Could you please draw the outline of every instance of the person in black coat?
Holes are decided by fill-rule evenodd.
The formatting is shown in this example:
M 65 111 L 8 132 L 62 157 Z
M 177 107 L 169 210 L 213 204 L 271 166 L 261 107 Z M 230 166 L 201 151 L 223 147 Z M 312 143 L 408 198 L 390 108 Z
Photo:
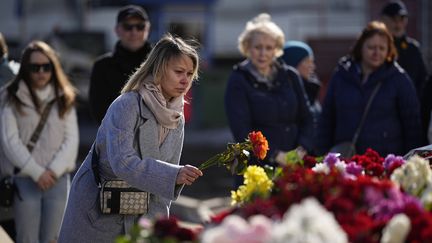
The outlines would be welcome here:
M 277 59 L 282 53 L 282 49 L 284 42 L 284 35 L 281 29 L 273 22 L 268 14 L 261 14 L 247 23 L 245 29 L 239 38 L 239 50 L 247 58 L 235 66 L 228 80 L 225 93 L 225 109 L 229 126 L 236 142 L 243 142 L 250 131 L 261 131 L 268 141 L 270 150 L 264 163 L 272 166 L 276 162 L 283 162 L 287 151 L 302 147 L 308 151 L 312 149 L 311 133 L 312 125 L 312 117 L 306 101 L 306 96 L 298 74 L 295 69 L 281 63 Z
M 152 45 L 148 40 L 150 25 L 150 20 L 145 10 L 138 6 L 133 5 L 129 5 L 119 9 L 115 31 L 119 39 L 115 46 L 114 52 L 103 55 L 94 64 L 91 74 L 89 93 L 89 99 L 91 111 L 96 121 L 100 124 L 109 106 L 120 93 L 120 91 L 128 79 L 146 58 L 152 49 Z
M 330 81 L 324 101 L 318 128 L 318 146 L 320 154 L 326 153 L 335 145 L 347 141 L 351 141 L 359 124 L 368 99 L 378 83 L 382 84 L 373 100 L 356 145 L 357 153 L 364 153 L 367 148 L 372 148 L 383 156 L 389 154 L 404 155 L 411 149 L 418 147 L 422 142 L 420 115 L 420 108 L 413 84 L 406 72 L 395 62 L 396 52 L 391 35 L 382 22 L 374 21 L 368 24 L 356 42 L 349 56 L 341 59 Z
M 402 68 L 407 72 L 414 84 L 419 98 L 422 96 L 422 90 L 424 87 L 427 77 L 427 72 L 426 67 L 420 48 L 418 41 L 406 35 L 406 30 L 408 22 L 408 12 L 405 5 L 402 1 L 396 0 L 387 3 L 381 10 L 382 20 L 386 25 L 386 26 L 393 36 L 396 49 L 398 54 L 397 61 Z

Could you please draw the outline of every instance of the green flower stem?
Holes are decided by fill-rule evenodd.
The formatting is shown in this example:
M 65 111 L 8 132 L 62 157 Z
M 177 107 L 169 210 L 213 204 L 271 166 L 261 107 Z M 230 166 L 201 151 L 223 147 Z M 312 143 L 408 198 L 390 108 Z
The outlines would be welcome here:
M 214 165 L 218 164 L 218 162 L 220 159 L 221 155 L 219 154 L 218 154 L 214 156 L 209 159 L 203 163 L 198 167 L 201 170 L 203 170 L 208 168 Z
M 223 152 L 216 155 L 212 157 L 203 163 L 198 167 L 201 171 L 215 165 L 219 166 L 223 165 L 227 166 L 234 161 L 234 160 L 244 149 L 249 150 L 253 149 L 249 142 L 243 142 L 245 143 L 229 144 L 228 143 L 227 149 Z

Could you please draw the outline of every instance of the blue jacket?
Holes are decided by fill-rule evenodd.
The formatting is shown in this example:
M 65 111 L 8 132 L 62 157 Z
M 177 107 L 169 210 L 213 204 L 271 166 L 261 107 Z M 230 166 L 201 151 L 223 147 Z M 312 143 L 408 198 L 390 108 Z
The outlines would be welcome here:
M 369 147 L 377 151 L 383 156 L 390 153 L 402 155 L 421 144 L 421 127 L 419 111 L 419 105 L 414 85 L 403 69 L 396 63 L 385 63 L 368 77 L 364 84 L 361 84 L 361 77 L 359 64 L 355 63 L 352 59 L 346 57 L 341 59 L 335 72 L 329 84 L 322 111 L 319 121 L 318 136 L 319 153 L 325 153 L 333 146 L 338 143 L 351 140 L 358 126 L 368 99 L 376 84 L 381 80 L 382 84 L 372 103 L 356 145 L 357 153 L 362 153 Z
M 233 71 L 230 76 L 227 85 L 225 95 L 225 108 L 229 125 L 236 142 L 243 142 L 250 131 L 261 131 L 269 142 L 270 151 L 267 156 L 267 162 L 272 161 L 277 151 L 282 150 L 286 151 L 294 149 L 300 145 L 310 150 L 312 146 L 311 136 L 312 122 L 312 118 L 305 99 L 305 93 L 298 75 L 291 67 L 278 67 L 277 75 L 274 80 L 274 87 L 270 88 L 263 84 L 256 81 L 254 77 L 245 67 L 244 63 L 235 66 Z

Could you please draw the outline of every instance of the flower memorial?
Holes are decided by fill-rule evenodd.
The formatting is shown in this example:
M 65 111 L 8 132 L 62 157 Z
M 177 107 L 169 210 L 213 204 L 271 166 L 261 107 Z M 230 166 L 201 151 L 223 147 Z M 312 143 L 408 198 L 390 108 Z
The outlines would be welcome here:
M 263 160 L 266 156 L 267 152 L 269 149 L 267 140 L 260 131 L 257 132 L 253 131 L 248 134 L 248 137 L 245 142 L 239 143 L 229 143 L 225 151 L 214 156 L 209 159 L 200 165 L 198 169 L 203 170 L 215 165 L 220 166 L 224 166 L 233 173 L 243 174 L 247 166 L 250 154 L 250 150 L 259 160 Z
M 432 215 L 430 211 L 430 201 L 432 190 L 430 182 L 432 172 L 427 161 L 416 156 L 406 160 L 398 156 L 388 155 L 384 158 L 372 149 L 368 149 L 365 154 L 357 155 L 347 159 L 340 158 L 337 154 L 330 153 L 322 158 L 308 156 L 292 159 L 295 153 L 291 153 L 287 162 L 283 167 L 283 171 L 273 181 L 274 185 L 270 195 L 255 194 L 254 200 L 246 200 L 242 201 L 232 196 L 233 203 L 238 206 L 214 216 L 212 226 L 207 226 L 201 238 L 203 242 L 217 242 L 208 237 L 207 231 L 214 231 L 219 232 L 217 228 L 224 228 L 225 219 L 234 215 L 247 221 L 256 216 L 263 216 L 272 221 L 272 231 L 267 233 L 266 241 L 254 241 L 258 242 L 298 242 L 294 236 L 280 232 L 296 232 L 296 236 L 308 235 L 309 239 L 315 239 L 307 242 L 432 242 Z M 307 198 L 313 198 L 333 217 L 342 231 L 337 233 L 339 241 L 335 239 L 328 241 L 322 239 L 330 239 L 330 230 L 326 228 L 328 224 L 320 224 L 321 229 L 311 230 L 307 224 L 301 224 L 302 227 L 294 224 L 285 224 L 285 228 L 276 227 L 286 219 L 287 212 L 298 210 L 301 215 L 301 210 L 294 205 L 302 204 Z M 348 238 L 344 241 L 343 234 Z
M 195 234 L 189 242 L 215 243 L 220 242 L 254 242 L 258 243 L 299 242 L 362 242 L 403 243 L 432 242 L 432 171 L 428 161 L 415 155 L 407 159 L 390 154 L 383 157 L 373 150 L 369 149 L 363 154 L 357 154 L 349 158 L 342 158 L 338 154 L 330 153 L 322 157 L 315 157 L 307 155 L 301 155 L 295 151 L 289 152 L 286 157 L 286 163 L 271 171 L 256 165 L 244 166 L 244 184 L 231 193 L 232 206 L 213 216 L 211 221 L 204 224 L 203 229 Z M 175 242 L 183 242 L 177 238 Z M 230 156 L 231 162 L 235 158 Z M 217 161 L 211 164 L 218 165 Z

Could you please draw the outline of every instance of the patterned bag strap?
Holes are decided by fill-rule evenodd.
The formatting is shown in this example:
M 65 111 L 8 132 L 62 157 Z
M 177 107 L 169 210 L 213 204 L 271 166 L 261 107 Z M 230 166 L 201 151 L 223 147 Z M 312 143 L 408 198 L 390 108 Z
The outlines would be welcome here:
M 45 106 L 45 107 L 41 115 L 39 122 L 30 139 L 27 145 L 27 147 L 30 153 L 32 152 L 36 144 L 36 143 L 40 136 L 42 130 L 45 124 L 51 109 L 56 100 L 55 99 L 51 101 Z M 17 167 L 15 167 L 13 172 L 14 174 L 15 175 L 19 173 L 20 171 L 21 170 Z
M 91 166 L 94 177 L 96 184 L 96 185 L 100 186 L 101 185 L 101 181 L 100 176 L 98 169 L 99 159 L 98 155 L 96 151 L 96 142 L 94 142 L 92 146 L 92 164 Z
M 35 130 L 32 135 L 30 140 L 27 145 L 27 147 L 30 152 L 30 154 L 33 150 L 36 144 L 36 143 L 40 136 L 42 130 L 46 122 L 51 109 L 51 108 L 55 102 L 55 98 L 54 100 L 50 101 L 45 107 L 42 113 L 38 124 Z
M 352 140 L 352 144 L 355 146 L 365 121 L 371 105 L 373 100 L 379 89 L 382 84 L 382 81 L 379 81 L 376 85 L 370 96 L 366 105 L 362 116 L 358 127 L 354 135 Z

